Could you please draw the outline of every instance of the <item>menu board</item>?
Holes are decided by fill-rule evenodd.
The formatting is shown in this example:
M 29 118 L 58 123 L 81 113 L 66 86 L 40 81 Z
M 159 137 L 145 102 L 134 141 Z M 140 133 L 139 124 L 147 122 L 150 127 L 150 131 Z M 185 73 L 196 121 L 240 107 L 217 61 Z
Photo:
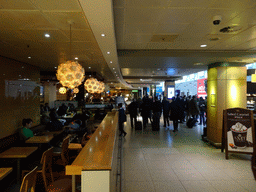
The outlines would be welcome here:
M 253 144 L 255 141 L 254 127 L 253 112 L 250 110 L 245 109 L 241 108 L 230 108 L 232 109 L 228 109 L 224 110 L 223 115 L 224 119 L 223 124 L 222 147 L 222 149 L 223 149 L 225 145 L 226 159 L 228 159 L 228 154 L 229 152 L 236 153 L 241 153 L 252 154 L 253 152 Z

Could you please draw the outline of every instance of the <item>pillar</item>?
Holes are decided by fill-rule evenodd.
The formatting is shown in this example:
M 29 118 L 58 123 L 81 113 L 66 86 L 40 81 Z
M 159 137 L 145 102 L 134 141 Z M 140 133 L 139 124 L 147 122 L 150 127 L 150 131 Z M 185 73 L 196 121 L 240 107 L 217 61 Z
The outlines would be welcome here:
M 216 146 L 220 146 L 222 137 L 223 112 L 224 109 L 239 107 L 240 108 L 246 108 L 246 103 L 247 81 L 247 71 L 244 63 L 215 63 L 210 65 L 208 69 L 207 94 L 207 139 Z
M 55 101 L 57 97 L 56 94 L 57 96 L 56 91 L 56 86 L 55 84 L 50 82 L 51 83 L 45 83 L 44 88 L 44 103 L 49 103 L 49 107 L 52 108 L 54 107 L 54 101 Z

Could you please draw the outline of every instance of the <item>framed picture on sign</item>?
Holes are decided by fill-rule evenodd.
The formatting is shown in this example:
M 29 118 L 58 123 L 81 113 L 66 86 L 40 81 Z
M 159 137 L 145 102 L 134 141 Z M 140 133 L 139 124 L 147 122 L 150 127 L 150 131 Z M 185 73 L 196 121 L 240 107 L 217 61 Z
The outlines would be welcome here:
M 222 150 L 225 146 L 226 159 L 228 159 L 228 153 L 232 152 L 233 153 L 239 153 L 252 154 L 255 141 L 254 122 L 253 117 L 253 113 L 251 110 L 240 108 L 230 108 L 232 109 L 227 109 L 223 111 L 223 121 Z

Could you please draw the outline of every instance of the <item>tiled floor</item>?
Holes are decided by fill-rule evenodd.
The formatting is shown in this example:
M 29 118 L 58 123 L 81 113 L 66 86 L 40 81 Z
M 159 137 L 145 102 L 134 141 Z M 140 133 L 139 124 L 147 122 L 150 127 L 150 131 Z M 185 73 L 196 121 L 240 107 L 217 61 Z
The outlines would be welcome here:
M 199 125 L 191 129 L 186 128 L 186 124 L 179 124 L 179 131 L 174 133 L 172 125 L 172 122 L 168 128 L 163 128 L 163 123 L 161 119 L 160 132 L 151 132 L 151 124 L 144 131 L 137 131 L 130 129 L 129 117 L 124 129 L 129 133 L 125 136 L 123 147 L 123 173 L 122 192 L 129 192 L 205 192 L 243 192 L 247 191 L 256 192 L 256 183 L 251 168 L 251 156 L 242 154 L 229 154 L 229 160 L 225 160 L 225 153 L 221 153 L 221 150 L 211 146 L 201 140 L 201 136 L 203 133 L 203 127 Z

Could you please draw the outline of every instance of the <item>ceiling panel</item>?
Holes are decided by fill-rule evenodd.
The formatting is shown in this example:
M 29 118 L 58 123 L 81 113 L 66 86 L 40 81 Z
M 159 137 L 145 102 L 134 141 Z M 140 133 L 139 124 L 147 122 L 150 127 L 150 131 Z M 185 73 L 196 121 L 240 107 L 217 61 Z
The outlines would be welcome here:
M 141 7 L 145 8 L 158 7 L 163 7 L 167 6 L 170 0 L 139 0 L 141 1 L 135 0 L 130 0 L 126 1 L 126 3 L 125 7 L 129 8 L 132 7 L 136 8 Z
M 161 23 L 155 28 L 154 33 L 155 34 L 157 34 L 162 33 L 160 34 L 173 33 L 180 34 L 186 29 L 189 24 L 183 24 L 171 23 L 165 22 L 167 23 Z
M 0 5 L 1 9 L 20 9 L 31 10 L 35 9 L 35 6 L 28 0 L 2 0 Z
M 153 35 L 149 35 L 135 34 L 127 34 L 129 35 L 125 35 L 124 41 L 130 43 L 148 43 L 150 40 L 152 36 Z
M 244 50 L 248 50 L 253 48 L 256 47 L 256 39 L 252 39 L 254 40 L 251 40 L 245 43 L 232 47 L 232 49 Z
M 26 39 L 28 40 L 35 41 L 44 41 L 48 42 L 53 41 L 69 42 L 70 41 L 67 35 L 65 35 L 62 31 L 58 30 L 25 30 L 21 31 L 26 35 Z M 47 33 L 51 34 L 50 35 L 49 39 L 48 37 L 47 39 L 44 35 Z
M 158 24 L 150 24 L 140 23 L 142 24 L 136 23 L 126 23 L 125 26 L 125 30 L 126 28 L 125 33 L 128 34 L 133 34 L 137 33 L 144 34 L 152 34 L 157 25 Z
M 171 0 L 169 4 L 169 7 L 181 7 L 188 8 L 186 7 L 202 8 L 206 8 L 210 6 L 215 0 Z
M 52 10 L 59 11 L 68 10 L 66 11 L 73 10 L 81 10 L 81 8 L 78 1 L 70 0 L 54 1 L 56 0 L 29 0 L 32 2 L 39 8 L 43 10 Z
M 162 10 L 161 19 L 162 20 L 169 20 L 169 22 L 176 23 L 189 23 L 195 21 L 195 20 L 204 10 L 205 9 L 195 8 L 169 8 Z
M 148 23 L 152 24 L 153 23 L 158 23 L 161 15 L 158 14 L 164 10 L 161 8 L 141 8 L 142 9 L 137 8 L 131 9 L 133 8 L 126 8 L 125 11 L 125 22 L 128 23 L 144 23 L 144 24 Z
M 52 28 L 55 26 L 52 24 L 46 19 L 44 17 L 40 11 L 32 10 L 34 11 L 0 11 L 0 21 L 3 20 L 16 28 L 22 29 L 31 28 L 44 29 L 48 28 Z
M 254 5 L 255 5 L 255 0 L 218 0 L 214 1 L 211 5 L 212 8 L 227 8 L 239 11 L 243 10 L 247 8 L 249 8 Z
M 114 12 L 115 12 L 114 16 L 114 20 L 115 24 L 119 23 L 123 23 L 124 21 L 124 10 L 126 9 L 122 8 L 114 8 Z
M 67 22 L 72 21 L 73 21 L 73 24 L 71 25 L 71 29 L 89 29 L 89 26 L 87 22 L 86 23 L 86 18 L 84 14 L 81 12 L 43 12 L 46 18 L 49 20 L 60 29 L 61 29 L 65 30 L 70 29 L 70 24 Z
M 95 42 L 95 39 L 93 33 L 89 30 L 72 30 L 71 28 L 71 40 L 72 42 L 79 41 L 77 42 L 82 41 Z M 63 31 L 67 37 L 70 37 L 70 30 L 66 30 L 64 31 Z

